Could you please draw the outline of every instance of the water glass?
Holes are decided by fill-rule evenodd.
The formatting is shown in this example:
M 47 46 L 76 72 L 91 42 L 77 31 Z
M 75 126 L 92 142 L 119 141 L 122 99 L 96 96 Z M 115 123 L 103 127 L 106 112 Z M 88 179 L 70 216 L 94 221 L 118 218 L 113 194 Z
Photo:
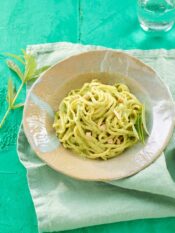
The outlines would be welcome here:
M 146 31 L 156 31 L 158 32 L 167 31 L 171 29 L 175 21 L 175 0 L 138 0 L 137 8 L 138 16 L 139 21 L 142 28 Z

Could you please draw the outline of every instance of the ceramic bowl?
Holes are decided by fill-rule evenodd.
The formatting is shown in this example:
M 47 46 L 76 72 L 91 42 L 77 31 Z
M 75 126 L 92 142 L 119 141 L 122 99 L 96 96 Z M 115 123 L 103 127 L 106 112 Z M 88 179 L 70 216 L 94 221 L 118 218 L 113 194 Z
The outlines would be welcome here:
M 23 123 L 26 136 L 37 156 L 51 167 L 57 171 L 78 179 L 98 181 L 111 180 L 115 180 L 130 176 L 140 171 L 152 163 L 161 153 L 165 148 L 172 134 L 174 125 L 174 106 L 170 92 L 154 70 L 139 60 L 125 53 L 109 50 L 101 50 L 97 51 L 90 51 L 73 56 L 60 62 L 52 67 L 37 80 L 30 90 L 25 105 Z M 147 138 L 145 144 L 139 143 L 128 149 L 118 156 L 106 161 L 86 159 L 76 155 L 72 152 L 64 148 L 59 141 L 52 126 L 54 119 L 54 115 L 58 108 L 60 101 L 67 95 L 70 90 L 82 87 L 85 82 L 89 82 L 93 79 L 98 79 L 103 83 L 112 85 L 117 82 L 122 82 L 129 86 L 131 92 L 137 96 L 141 102 L 145 104 L 146 108 L 146 117 L 148 129 L 150 134 Z

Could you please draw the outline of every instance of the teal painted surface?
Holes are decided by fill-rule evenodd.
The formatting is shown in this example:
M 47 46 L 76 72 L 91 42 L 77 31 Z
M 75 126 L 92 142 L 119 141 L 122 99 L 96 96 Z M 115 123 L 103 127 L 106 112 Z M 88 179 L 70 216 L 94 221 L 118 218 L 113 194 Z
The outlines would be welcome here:
M 108 1 L 106 0 L 97 0 L 93 1 L 81 0 L 80 4 L 81 10 L 81 15 L 80 20 L 81 24 L 80 37 L 82 43 L 89 44 L 89 43 L 97 45 L 99 44 L 102 45 L 115 48 L 128 49 L 132 49 L 136 48 L 143 49 L 166 48 L 169 49 L 174 48 L 175 44 L 175 29 L 161 36 L 157 36 L 143 32 L 140 27 L 137 19 L 136 8 L 136 0 L 125 0 L 121 1 L 113 0 Z
M 25 48 L 27 44 L 42 43 L 62 41 L 81 42 L 85 44 L 97 44 L 115 48 L 129 49 L 134 48 L 148 49 L 155 48 L 175 48 L 175 29 L 166 34 L 162 37 L 157 37 L 144 33 L 140 28 L 137 20 L 136 11 L 136 0 L 121 1 L 113 0 L 108 1 L 106 0 L 46 0 L 0 0 L 0 7 L 1 11 L 0 18 L 0 52 L 13 52 L 18 53 L 21 48 Z M 0 233 L 37 233 L 37 224 L 35 212 L 27 185 L 26 172 L 18 160 L 16 152 L 16 137 L 21 120 L 22 114 L 22 109 L 11 113 L 3 129 L 0 129 Z M 161 233 L 169 233 L 175 232 L 175 218 L 167 218 L 165 219 L 160 219 L 140 220 L 128 222 L 123 222 L 86 228 L 65 232 L 78 233 L 94 233 L 98 232 L 103 233 L 114 233 L 121 232 L 126 233 L 133 232 L 138 233 L 142 232 Z M 7 78 L 10 74 L 4 63 L 4 57 L 1 56 L 0 67 L 0 117 L 2 117 L 2 112 L 6 109 L 5 98 L 5 93 L 7 82 Z M 19 81 L 14 77 L 15 82 L 18 87 Z M 22 92 L 21 99 L 25 97 L 25 91 Z

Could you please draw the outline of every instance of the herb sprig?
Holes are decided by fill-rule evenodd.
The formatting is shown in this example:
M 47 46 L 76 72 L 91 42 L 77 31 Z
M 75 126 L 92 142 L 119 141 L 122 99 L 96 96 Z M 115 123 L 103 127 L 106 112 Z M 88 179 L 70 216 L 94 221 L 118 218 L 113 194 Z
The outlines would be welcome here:
M 41 73 L 48 69 L 50 67 L 48 66 L 42 66 L 44 67 L 38 69 L 37 67 L 37 63 L 35 58 L 32 54 L 28 54 L 25 50 L 22 50 L 22 55 L 17 56 L 19 55 L 9 53 L 5 53 L 5 55 L 16 60 L 18 62 L 23 66 L 23 70 L 19 67 L 17 63 L 10 59 L 7 60 L 6 63 L 9 69 L 16 74 L 19 79 L 21 80 L 21 84 L 16 92 L 15 86 L 11 78 L 10 77 L 8 81 L 7 94 L 7 98 L 8 107 L 0 123 L 0 128 L 2 127 L 10 111 L 24 106 L 24 103 L 16 103 L 17 100 L 23 88 L 28 81 L 33 81 L 39 77 Z
M 139 140 L 143 143 L 145 143 L 145 135 L 149 135 L 149 133 L 146 126 L 145 115 L 145 107 L 143 104 L 141 114 L 138 115 L 135 125 L 136 130 L 138 137 Z

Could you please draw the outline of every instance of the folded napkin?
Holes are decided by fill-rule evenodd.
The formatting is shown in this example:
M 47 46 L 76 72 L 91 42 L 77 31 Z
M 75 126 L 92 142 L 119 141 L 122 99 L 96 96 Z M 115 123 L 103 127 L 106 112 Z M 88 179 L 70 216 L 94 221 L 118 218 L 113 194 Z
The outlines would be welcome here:
M 175 216 L 175 147 L 173 142 L 175 139 L 175 133 L 166 151 L 151 165 L 135 175 L 131 177 L 116 181 L 109 182 L 92 182 L 76 180 L 61 174 L 51 169 L 43 162 L 39 159 L 31 148 L 21 127 L 18 138 L 18 152 L 20 160 L 27 170 L 27 175 L 29 187 L 34 204 L 38 220 L 38 224 L 40 232 L 50 232 L 83 227 L 93 225 L 137 219 L 162 217 Z M 175 50 L 165 51 L 167 50 L 154 50 L 148 51 L 134 50 L 126 51 L 139 58 L 157 70 L 161 77 L 170 88 L 175 98 Z M 51 65 L 69 56 L 94 49 L 101 49 L 101 47 L 95 46 L 84 46 L 79 44 L 65 43 L 53 43 L 55 44 L 32 45 L 27 48 L 27 52 L 32 52 L 36 57 L 39 66 L 47 65 Z

